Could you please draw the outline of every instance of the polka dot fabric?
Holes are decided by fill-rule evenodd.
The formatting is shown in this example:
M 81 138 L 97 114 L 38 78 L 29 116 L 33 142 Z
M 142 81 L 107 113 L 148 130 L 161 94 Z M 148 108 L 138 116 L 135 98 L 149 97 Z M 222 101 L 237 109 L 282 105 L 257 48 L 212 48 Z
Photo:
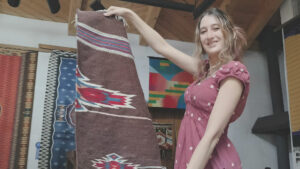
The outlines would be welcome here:
M 237 107 L 236 108 L 235 113 L 231 121 L 235 121 L 242 113 L 244 109 L 244 107 L 246 103 L 246 99 L 248 95 L 249 91 L 249 79 L 250 77 L 248 72 L 246 66 L 239 62 L 230 62 L 222 67 L 222 69 L 216 72 L 217 82 L 219 86 L 223 80 L 229 77 L 231 77 L 235 78 L 239 80 L 243 83 L 244 89 L 239 103 Z
M 232 117 L 230 122 L 235 121 L 242 113 L 245 106 L 249 90 L 249 74 L 245 65 L 237 61 L 231 61 L 223 66 L 212 75 L 199 82 L 200 81 L 195 81 L 187 88 L 185 93 L 186 111 L 179 130 L 174 168 L 175 169 L 185 169 L 187 166 L 194 150 L 203 136 L 208 122 L 209 117 L 213 107 L 222 81 L 230 77 L 238 79 L 244 86 L 243 93 Z M 205 169 L 241 169 L 241 163 L 237 152 L 234 146 L 227 136 L 228 126 L 227 126 L 213 152 L 211 157 L 206 166 Z M 208 64 L 207 60 L 205 63 Z

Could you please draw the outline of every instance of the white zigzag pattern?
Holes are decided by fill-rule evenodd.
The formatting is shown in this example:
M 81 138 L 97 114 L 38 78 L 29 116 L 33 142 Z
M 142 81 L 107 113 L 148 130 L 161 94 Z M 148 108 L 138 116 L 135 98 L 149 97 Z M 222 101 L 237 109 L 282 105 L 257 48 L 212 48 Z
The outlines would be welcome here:
M 133 169 L 166 169 L 166 167 L 162 166 L 147 166 L 141 167 L 140 164 L 126 163 L 125 162 L 129 160 L 123 159 L 123 157 L 118 155 L 119 154 L 113 153 L 110 154 L 106 155 L 106 157 L 102 157 L 102 159 L 98 159 L 92 160 L 93 165 L 92 166 L 97 168 L 98 169 L 105 169 L 102 167 L 98 167 L 97 164 L 102 164 L 108 162 L 114 161 L 118 162 L 122 164 L 126 164 L 130 167 L 133 167 Z M 115 156 L 118 158 L 114 159 L 113 159 L 109 156 Z
M 84 106 L 84 105 L 99 108 L 104 107 L 117 109 L 122 108 L 129 108 L 136 109 L 135 107 L 131 106 L 132 97 L 137 96 L 135 95 L 130 95 L 124 94 L 118 91 L 115 91 L 107 89 L 104 88 L 100 85 L 89 83 L 90 79 L 83 75 L 80 71 L 78 67 L 77 66 L 77 70 L 81 77 L 77 78 L 77 83 L 76 85 L 78 89 L 81 82 L 82 83 L 90 87 L 112 93 L 115 95 L 124 96 L 125 98 L 125 105 L 110 105 L 98 103 L 92 103 L 85 100 L 80 97 L 77 97 L 78 102 L 80 103 L 83 108 L 84 109 L 76 109 L 76 111 L 78 111 L 82 112 L 87 110 Z M 78 84 L 79 81 L 79 86 Z
M 102 32 L 83 23 L 81 22 L 77 22 L 77 25 L 82 27 L 96 34 L 103 36 L 108 37 L 119 40 L 124 41 L 129 43 L 128 39 L 123 37 L 112 34 Z

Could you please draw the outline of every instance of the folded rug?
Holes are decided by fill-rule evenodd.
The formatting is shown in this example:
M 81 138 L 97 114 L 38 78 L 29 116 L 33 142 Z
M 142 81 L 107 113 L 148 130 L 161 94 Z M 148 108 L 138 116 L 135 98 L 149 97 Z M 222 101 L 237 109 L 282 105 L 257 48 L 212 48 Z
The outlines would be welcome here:
M 72 117 L 73 113 L 72 108 L 74 104 L 76 93 L 75 87 L 76 81 L 75 73 L 76 69 L 76 54 L 68 52 L 54 50 L 51 54 L 48 66 L 46 89 L 43 113 L 43 119 L 41 135 L 41 139 L 39 147 L 38 160 L 38 169 L 67 169 L 67 152 L 75 150 L 75 130 L 73 126 Z
M 31 124 L 32 110 L 36 68 L 37 62 L 37 52 L 5 48 L 0 48 L 0 69 L 1 73 L 0 78 L 1 78 L 0 85 L 0 152 L 0 169 L 25 169 L 27 161 L 29 140 Z
M 78 65 L 76 73 L 77 79 L 76 89 L 77 95 L 75 103 L 76 111 L 76 153 L 77 169 L 97 168 L 102 169 L 118 169 L 161 168 L 159 152 L 158 146 L 152 124 L 151 116 L 148 110 L 137 74 L 132 54 L 127 37 L 123 22 L 118 20 L 113 17 L 105 17 L 102 12 L 86 11 L 77 11 L 77 24 Z
M 11 152 L 11 144 L 13 139 L 14 123 L 16 108 L 17 104 L 18 88 L 20 71 L 20 67 L 22 60 L 21 56 L 9 56 L 0 54 L 0 72 L 1 70 L 0 79 L 1 77 L 0 86 L 0 143 L 0 151 L 1 149 L 0 158 L 0 169 L 9 169 L 9 164 Z

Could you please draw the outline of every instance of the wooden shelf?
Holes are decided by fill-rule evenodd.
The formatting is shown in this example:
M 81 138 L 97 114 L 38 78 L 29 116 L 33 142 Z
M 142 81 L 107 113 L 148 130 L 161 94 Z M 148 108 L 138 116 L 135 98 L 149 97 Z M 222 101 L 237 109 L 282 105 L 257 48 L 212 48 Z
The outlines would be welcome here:
M 258 118 L 255 123 L 252 129 L 252 133 L 259 134 L 289 134 L 290 130 L 289 125 L 289 116 L 287 112 L 283 112 L 275 115 L 272 115 Z

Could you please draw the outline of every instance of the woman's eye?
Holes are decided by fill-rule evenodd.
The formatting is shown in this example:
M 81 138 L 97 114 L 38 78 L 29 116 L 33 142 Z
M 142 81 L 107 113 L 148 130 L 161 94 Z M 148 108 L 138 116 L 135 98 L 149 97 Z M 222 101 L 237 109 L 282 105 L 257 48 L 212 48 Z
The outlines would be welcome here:
M 200 34 L 203 34 L 207 31 L 200 31 Z
M 214 27 L 213 30 L 219 30 L 221 28 L 217 27 Z

